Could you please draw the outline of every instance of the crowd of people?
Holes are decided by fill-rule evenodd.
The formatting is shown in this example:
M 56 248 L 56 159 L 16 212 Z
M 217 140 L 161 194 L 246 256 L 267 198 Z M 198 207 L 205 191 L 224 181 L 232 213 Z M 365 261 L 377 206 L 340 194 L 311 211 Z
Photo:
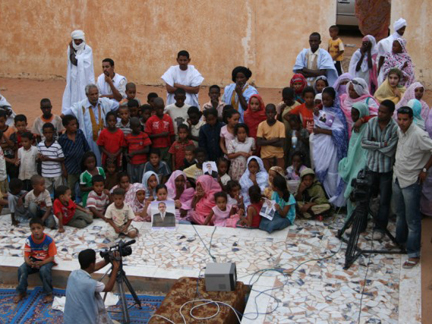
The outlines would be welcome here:
M 353 179 L 365 168 L 374 194 L 379 196 L 379 207 L 373 239 L 382 239 L 392 212 L 396 214 L 396 240 L 407 248 L 409 258 L 404 267 L 413 268 L 420 259 L 421 213 L 432 217 L 432 119 L 429 107 L 423 99 L 425 88 L 415 77 L 413 65 L 403 37 L 407 21 L 400 19 L 394 23 L 394 33 L 377 44 L 373 36 L 367 35 L 351 59 L 348 74 L 342 71 L 344 47 L 336 26 L 331 26 L 327 50 L 320 47 L 321 35 L 313 32 L 309 38 L 310 47 L 301 51 L 296 60 L 289 86 L 283 89 L 280 103 L 264 103 L 258 89 L 248 82 L 253 72 L 241 65 L 232 70 L 232 82 L 222 91 L 219 85 L 208 87 L 209 102 L 199 107 L 198 96 L 203 77 L 193 65 L 188 51 L 180 51 L 177 56 L 178 65 L 170 67 L 162 76 L 167 92 L 166 100 L 153 93 L 148 93 L 145 105 L 136 96 L 136 85 L 114 71 L 114 60 L 107 58 L 102 61 L 103 73 L 94 81 L 92 52 L 82 31 L 74 31 L 68 49 L 68 72 L 61 117 L 53 114 L 50 100 L 46 98 L 40 101 L 41 114 L 29 130 L 26 115 L 16 114 L 5 104 L 0 112 L 1 149 L 0 164 L 1 205 L 9 205 L 13 225 L 31 218 L 40 220 L 38 224 L 64 232 L 66 227 L 85 228 L 97 217 L 110 224 L 106 237 L 114 240 L 122 235 L 133 238 L 140 234 L 132 222 L 151 221 L 150 205 L 152 201 L 174 201 L 177 223 L 260 229 L 271 233 L 294 224 L 296 216 L 321 220 L 333 214 L 337 208 L 347 206 L 347 217 L 351 216 L 356 206 L 351 197 Z M 26 271 L 50 263 L 54 248 L 44 251 L 45 261 L 36 260 L 40 251 L 31 255 L 34 247 L 47 238 L 35 235 L 29 238 L 26 250 Z M 274 214 L 269 218 L 260 215 L 266 201 L 273 202 Z M 18 291 L 20 296 L 26 291 L 23 283 Z

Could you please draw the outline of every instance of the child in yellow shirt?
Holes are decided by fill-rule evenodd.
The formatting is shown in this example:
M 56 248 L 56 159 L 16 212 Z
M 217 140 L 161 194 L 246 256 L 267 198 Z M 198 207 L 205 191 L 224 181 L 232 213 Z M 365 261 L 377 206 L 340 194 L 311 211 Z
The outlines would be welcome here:
M 342 41 L 338 36 L 339 30 L 338 26 L 334 25 L 333 25 L 329 28 L 329 32 L 331 37 L 328 42 L 328 51 L 332 57 L 334 61 L 335 67 L 337 71 L 339 76 L 342 74 L 342 70 L 341 63 L 343 61 L 344 45 Z

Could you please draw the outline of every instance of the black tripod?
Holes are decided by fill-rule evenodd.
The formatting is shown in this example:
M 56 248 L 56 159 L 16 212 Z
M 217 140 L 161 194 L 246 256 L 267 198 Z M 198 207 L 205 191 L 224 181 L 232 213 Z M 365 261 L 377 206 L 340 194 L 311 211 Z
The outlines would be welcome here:
M 402 254 L 406 253 L 405 249 L 398 243 L 394 237 L 388 230 L 389 229 L 383 227 L 377 219 L 377 214 L 371 211 L 370 204 L 371 196 L 370 189 L 371 189 L 370 185 L 366 188 L 358 188 L 359 183 L 363 185 L 366 184 L 362 181 L 354 178 L 353 182 L 354 192 L 354 196 L 357 200 L 358 205 L 354 210 L 352 214 L 339 231 L 337 237 L 341 240 L 347 243 L 347 247 L 345 255 L 345 263 L 344 270 L 348 269 L 357 259 L 361 254 Z M 366 226 L 369 214 L 371 215 L 376 226 L 382 230 L 387 237 L 397 246 L 398 250 L 363 250 L 358 247 L 359 235 Z M 342 237 L 345 231 L 352 226 L 351 234 L 348 241 Z M 363 180 L 367 179 L 366 171 L 361 170 L 358 177 Z
M 123 268 L 122 260 L 119 261 L 120 264 L 116 279 L 122 315 L 122 323 L 129 324 L 130 320 L 128 309 L 136 305 L 141 309 L 141 303 L 134 289 L 129 281 Z M 125 293 L 125 289 L 124 285 L 126 285 L 134 300 L 136 303 L 128 307 L 126 298 Z M 105 277 L 106 274 L 112 275 L 112 266 L 104 275 L 101 280 Z M 103 299 L 105 303 L 107 293 L 105 293 Z M 110 311 L 113 312 L 119 312 L 117 311 Z

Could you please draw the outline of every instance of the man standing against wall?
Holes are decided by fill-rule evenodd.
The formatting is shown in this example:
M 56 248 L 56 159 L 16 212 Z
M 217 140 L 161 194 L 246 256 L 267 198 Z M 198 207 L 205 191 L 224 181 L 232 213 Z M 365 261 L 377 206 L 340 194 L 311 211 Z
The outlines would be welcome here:
M 68 62 L 66 82 L 67 82 L 63 96 L 62 111 L 69 108 L 75 103 L 86 99 L 85 89 L 86 85 L 95 82 L 94 74 L 93 57 L 92 48 L 85 43 L 85 33 L 81 30 L 76 30 L 71 33 L 72 39 L 69 44 L 67 51 L 68 58 Z
M 413 123 L 413 110 L 409 107 L 404 106 L 397 111 L 398 127 L 398 142 L 394 169 L 393 200 L 395 205 L 397 218 L 396 231 L 396 240 L 401 244 L 406 244 L 408 259 L 402 266 L 409 270 L 419 263 L 420 259 L 421 235 L 421 224 L 420 201 L 423 182 L 426 180 L 428 170 L 432 165 L 432 140 L 426 132 Z
M 99 76 L 97 81 L 97 85 L 99 89 L 100 96 L 115 100 L 119 102 L 126 97 L 125 93 L 127 81 L 126 77 L 114 72 L 114 62 L 111 58 L 107 58 L 102 61 L 102 65 L 103 73 Z

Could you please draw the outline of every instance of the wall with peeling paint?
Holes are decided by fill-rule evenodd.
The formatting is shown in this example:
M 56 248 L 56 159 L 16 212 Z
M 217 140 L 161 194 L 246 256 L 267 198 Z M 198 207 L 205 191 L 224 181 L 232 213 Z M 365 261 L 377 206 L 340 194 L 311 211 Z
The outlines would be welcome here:
M 411 1 L 392 1 L 391 8 L 391 27 L 395 21 L 401 17 L 407 20 L 407 28 L 404 37 L 407 41 L 407 45 L 408 51 L 415 65 L 416 79 L 421 82 L 427 89 L 431 89 L 432 85 L 432 71 L 431 66 L 432 48 L 430 45 L 432 25 L 431 14 L 432 16 L 432 1 L 416 1 L 415 4 Z
M 292 73 L 292 69 L 297 53 L 303 48 L 308 46 L 308 37 L 311 32 L 318 31 L 323 35 L 324 49 L 328 38 L 328 27 L 335 22 L 336 0 L 316 0 L 304 2 L 291 0 L 185 0 L 181 1 L 165 0 L 120 1 L 112 0 L 14 0 L 0 1 L 0 28 L 2 32 L 0 51 L 0 76 L 39 78 L 65 77 L 67 60 L 66 51 L 70 38 L 70 32 L 75 29 L 83 29 L 86 34 L 86 41 L 93 49 L 96 75 L 101 74 L 101 59 L 110 57 L 116 62 L 116 71 L 137 84 L 162 84 L 160 77 L 169 66 L 175 64 L 176 53 L 184 48 L 191 53 L 192 62 L 205 77 L 204 84 L 229 84 L 232 68 L 238 65 L 247 65 L 253 72 L 252 79 L 258 87 L 282 87 L 287 85 Z

